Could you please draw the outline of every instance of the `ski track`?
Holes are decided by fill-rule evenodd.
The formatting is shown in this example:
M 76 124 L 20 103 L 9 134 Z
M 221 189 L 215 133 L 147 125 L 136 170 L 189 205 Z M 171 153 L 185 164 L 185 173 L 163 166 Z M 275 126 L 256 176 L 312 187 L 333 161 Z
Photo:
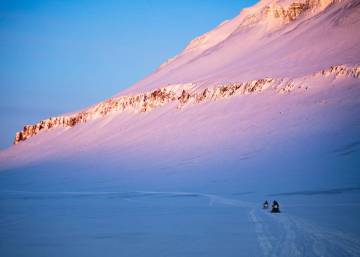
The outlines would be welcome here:
M 194 193 L 186 192 L 152 192 L 144 191 L 140 193 L 157 194 L 183 195 L 190 194 L 195 194 L 209 199 L 209 205 L 220 204 L 250 209 L 248 215 L 249 219 L 254 225 L 258 243 L 263 255 L 267 257 L 326 257 L 330 256 L 343 257 L 356 257 L 360 256 L 360 239 L 342 232 L 334 230 L 325 229 L 310 223 L 303 219 L 286 213 L 276 214 L 272 214 L 267 211 L 259 209 L 258 204 L 254 203 L 231 199 L 211 194 Z M 278 231 L 273 229 L 278 227 Z
M 258 243 L 263 255 L 267 257 L 326 257 L 330 256 L 343 257 L 356 257 L 360 256 L 360 239 L 339 231 L 325 229 L 318 226 L 314 225 L 303 219 L 286 213 L 276 214 L 272 214 L 267 211 L 259 209 L 258 204 L 254 203 L 231 199 L 211 194 L 194 193 L 186 192 L 149 192 L 145 191 L 141 193 L 156 194 L 163 194 L 178 195 L 195 194 L 209 199 L 209 205 L 220 204 L 249 209 L 248 219 L 254 224 Z
M 343 257 L 356 257 L 360 256 L 360 238 L 355 237 L 340 231 L 325 229 L 311 223 L 301 218 L 286 213 L 276 214 L 271 214 L 266 210 L 262 210 L 257 203 L 248 202 L 224 197 L 218 195 L 201 193 L 189 192 L 138 191 L 125 193 L 113 191 L 103 192 L 76 192 L 72 191 L 66 192 L 44 192 L 22 191 L 2 191 L 2 193 L 19 194 L 33 194 L 84 195 L 94 196 L 97 195 L 112 195 L 135 194 L 151 196 L 152 195 L 175 196 L 180 196 L 195 195 L 209 199 L 209 206 L 213 206 L 216 204 L 245 208 L 249 210 L 248 217 L 250 222 L 253 223 L 259 247 L 264 257 L 296 257 L 300 256 L 313 257 L 326 257 L 330 256 Z
M 336 256 L 343 257 L 347 256 L 351 257 L 360 256 L 360 240 L 340 231 L 328 230 L 312 224 L 305 220 L 285 213 L 279 214 L 271 214 L 265 211 L 259 211 L 254 209 L 250 211 L 250 220 L 254 222 L 260 248 L 261 248 L 264 256 L 303 256 L 316 257 Z M 281 228 L 277 235 L 269 229 L 278 226 Z M 267 242 L 265 247 L 263 241 Z
M 254 224 L 258 242 L 264 256 L 290 256 L 325 257 L 329 256 L 346 257 L 351 257 L 360 256 L 360 240 L 340 231 L 328 230 L 312 224 L 305 220 L 285 213 L 277 214 L 271 214 L 264 210 L 251 209 L 249 213 L 249 218 Z M 278 227 L 279 230 L 273 229 Z

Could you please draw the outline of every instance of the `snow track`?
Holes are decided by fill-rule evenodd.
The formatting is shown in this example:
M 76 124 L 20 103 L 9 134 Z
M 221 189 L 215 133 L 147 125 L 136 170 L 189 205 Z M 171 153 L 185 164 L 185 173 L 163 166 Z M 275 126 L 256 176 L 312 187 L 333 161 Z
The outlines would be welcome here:
M 342 232 L 322 228 L 312 224 L 305 220 L 285 213 L 279 214 L 271 214 L 265 211 L 252 209 L 249 213 L 249 219 L 254 223 L 258 241 L 264 256 L 302 256 L 313 257 L 332 256 L 351 257 L 360 256 L 360 240 Z
M 143 192 L 141 193 L 179 195 L 184 195 L 188 194 L 201 196 L 209 199 L 209 205 L 220 204 L 249 209 L 249 221 L 253 223 L 259 246 L 262 252 L 263 256 L 268 257 L 325 257 L 329 256 L 344 257 L 355 257 L 360 256 L 360 239 L 340 231 L 325 229 L 311 223 L 303 219 L 287 213 L 276 214 L 272 214 L 265 210 L 259 209 L 259 204 L 226 198 L 218 195 L 197 193 L 181 192 Z
M 312 224 L 303 219 L 286 213 L 276 214 L 271 214 L 267 211 L 259 209 L 258 204 L 222 197 L 217 195 L 209 194 L 174 192 L 145 192 L 147 193 L 177 195 L 182 194 L 195 194 L 209 199 L 209 205 L 220 204 L 249 209 L 249 219 L 254 225 L 258 243 L 263 255 L 267 257 L 300 257 L 304 256 L 309 257 L 324 257 L 328 256 L 351 257 L 355 257 L 360 256 L 360 239 L 351 236 L 340 231 L 328 230 Z

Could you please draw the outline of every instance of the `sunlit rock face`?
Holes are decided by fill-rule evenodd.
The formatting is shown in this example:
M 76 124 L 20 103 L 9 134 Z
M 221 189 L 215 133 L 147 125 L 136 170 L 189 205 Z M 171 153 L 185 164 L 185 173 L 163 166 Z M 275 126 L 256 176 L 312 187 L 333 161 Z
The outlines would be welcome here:
M 124 96 L 111 98 L 93 106 L 88 109 L 66 116 L 59 116 L 43 120 L 36 124 L 24 126 L 23 130 L 15 134 L 14 145 L 31 137 L 36 135 L 40 132 L 59 127 L 68 128 L 75 126 L 80 123 L 84 123 L 113 113 L 132 112 L 136 113 L 147 112 L 170 103 L 175 103 L 179 109 L 189 104 L 199 104 L 206 101 L 215 101 L 238 95 L 247 95 L 256 93 L 260 93 L 270 87 L 278 93 L 288 93 L 298 88 L 302 88 L 309 89 L 308 85 L 304 86 L 299 84 L 296 79 L 280 78 L 265 78 L 256 80 L 244 82 L 237 82 L 220 84 L 212 88 L 206 88 L 202 90 L 195 90 L 196 84 L 187 84 L 164 87 L 153 91 L 135 95 Z M 360 78 L 360 66 L 349 67 L 345 65 L 337 65 L 310 75 L 307 77 L 318 76 L 327 76 L 334 75 L 335 77 L 342 76 L 347 76 L 356 78 Z
M 331 5 L 336 2 L 341 2 L 341 0 L 310 0 L 288 1 L 267 1 L 265 0 L 260 2 L 258 8 L 254 9 L 250 9 L 244 13 L 239 22 L 237 29 L 262 23 L 269 23 L 270 30 L 279 27 L 276 25 L 283 25 L 294 21 L 302 16 L 311 17 L 324 10 Z M 206 39 L 205 34 L 192 42 L 194 44 L 200 44 L 200 41 L 204 41 Z M 273 20 L 276 24 L 271 24 Z
M 290 22 L 294 20 L 299 16 L 305 13 L 309 13 L 313 14 L 317 12 L 321 11 L 329 6 L 335 2 L 334 0 L 307 0 L 305 1 L 300 1 L 292 2 L 288 5 L 283 6 L 275 4 L 273 5 L 269 5 L 265 7 L 262 13 L 266 16 L 270 16 L 281 19 L 286 22 Z

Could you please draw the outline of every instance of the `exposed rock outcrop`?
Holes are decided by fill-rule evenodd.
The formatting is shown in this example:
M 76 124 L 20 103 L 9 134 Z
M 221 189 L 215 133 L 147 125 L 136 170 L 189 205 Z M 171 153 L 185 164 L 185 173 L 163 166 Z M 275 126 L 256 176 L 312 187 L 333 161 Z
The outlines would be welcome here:
M 279 18 L 286 22 L 289 22 L 294 20 L 301 15 L 307 12 L 314 14 L 323 10 L 335 2 L 337 2 L 334 0 L 302 0 L 297 1 L 293 1 L 290 5 L 286 6 L 274 5 L 267 6 L 264 10 L 264 15 L 271 15 L 276 18 Z
M 131 96 L 123 96 L 111 98 L 93 106 L 87 109 L 71 115 L 54 117 L 43 120 L 36 124 L 24 126 L 23 130 L 16 133 L 14 144 L 24 141 L 42 131 L 60 127 L 65 128 L 69 128 L 85 122 L 109 115 L 113 113 L 130 112 L 140 113 L 149 111 L 169 103 L 177 103 L 178 110 L 189 104 L 197 104 L 208 101 L 215 101 L 237 95 L 243 95 L 259 93 L 270 87 L 275 88 L 278 93 L 289 93 L 295 88 L 296 84 L 293 79 L 283 79 L 266 78 L 240 83 L 228 83 L 220 84 L 212 88 L 206 88 L 202 90 L 194 90 L 195 85 L 191 84 L 175 85 L 157 89 L 153 91 Z M 331 75 L 338 76 L 348 76 L 356 78 L 360 78 L 360 66 L 349 67 L 345 65 L 338 65 L 316 73 L 312 76 L 327 76 Z
M 335 65 L 337 66 L 332 66 L 328 69 L 323 70 L 315 74 L 318 75 L 327 76 L 331 75 L 340 76 L 348 76 L 356 78 L 359 78 L 360 76 L 360 66 L 358 65 L 353 67 L 349 67 L 346 65 Z
M 294 21 L 297 17 L 306 12 L 317 12 L 323 10 L 334 2 L 333 0 L 305 0 L 307 1 L 302 1 L 292 2 L 289 6 L 285 6 L 273 5 L 265 7 L 264 11 L 262 12 L 266 15 L 270 15 L 276 18 L 279 18 L 286 22 Z
M 320 12 L 329 6 L 336 2 L 340 2 L 342 0 L 299 0 L 295 1 L 290 1 L 283 3 L 281 1 L 278 3 L 275 1 L 268 3 L 265 0 L 263 7 L 258 11 L 249 15 L 245 16 L 240 25 L 241 26 L 246 26 L 258 23 L 262 21 L 266 22 L 269 19 L 273 19 L 278 20 L 285 24 L 295 20 L 300 16 L 304 14 L 308 14 L 313 15 Z

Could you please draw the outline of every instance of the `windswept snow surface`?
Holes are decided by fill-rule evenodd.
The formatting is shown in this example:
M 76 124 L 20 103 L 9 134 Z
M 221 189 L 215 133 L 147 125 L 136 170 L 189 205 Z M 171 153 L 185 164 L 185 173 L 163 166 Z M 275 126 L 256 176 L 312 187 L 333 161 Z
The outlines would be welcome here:
M 194 41 L 180 54 L 160 67 L 157 71 L 119 95 L 134 95 L 170 85 L 194 85 L 188 89 L 193 92 L 221 84 L 238 83 L 267 78 L 280 79 L 281 83 L 272 84 L 262 90 L 196 103 L 191 102 L 179 109 L 176 102 L 170 101 L 147 112 L 117 112 L 69 127 L 50 128 L 35 135 L 0 153 L 0 256 L 140 256 L 198 257 L 259 256 L 287 257 L 292 256 L 360 256 L 360 115 L 360 76 L 322 72 L 335 65 L 358 68 L 360 57 L 360 1 L 307 1 L 320 4 L 316 8 L 302 12 L 293 20 L 279 20 L 272 15 L 281 7 L 287 8 L 293 1 L 266 0 L 260 3 Z M 272 214 L 260 208 L 264 200 L 277 200 L 280 204 L 281 214 Z M 269 5 L 273 8 L 268 16 L 265 11 Z

